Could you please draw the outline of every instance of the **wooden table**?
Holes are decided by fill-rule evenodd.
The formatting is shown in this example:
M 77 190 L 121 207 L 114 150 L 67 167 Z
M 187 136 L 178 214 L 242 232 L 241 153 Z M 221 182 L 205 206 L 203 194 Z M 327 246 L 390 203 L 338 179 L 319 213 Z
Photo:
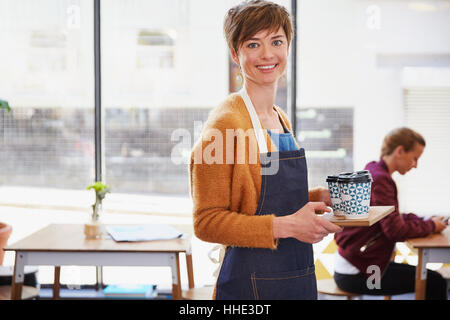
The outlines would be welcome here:
M 20 299 L 22 295 L 22 290 L 24 279 L 24 265 L 48 265 L 55 266 L 55 279 L 53 289 L 53 299 L 59 299 L 59 284 L 60 266 L 67 265 L 94 266 L 167 266 L 171 268 L 172 274 L 172 299 L 181 299 L 181 291 L 179 257 L 179 253 L 185 253 L 188 276 L 189 288 L 193 288 L 194 284 L 190 236 L 172 240 L 136 242 L 116 242 L 104 234 L 101 239 L 86 239 L 83 231 L 84 225 L 78 224 L 52 224 L 3 249 L 7 251 L 15 251 L 15 263 L 11 294 L 11 299 Z M 179 226 L 173 226 L 184 232 Z
M 411 248 L 418 249 L 418 263 L 416 268 L 415 291 L 415 300 L 424 300 L 425 298 L 427 273 L 426 264 L 429 262 L 443 263 L 450 262 L 450 227 L 448 227 L 442 231 L 444 232 L 429 235 L 428 237 L 410 239 L 405 242 Z

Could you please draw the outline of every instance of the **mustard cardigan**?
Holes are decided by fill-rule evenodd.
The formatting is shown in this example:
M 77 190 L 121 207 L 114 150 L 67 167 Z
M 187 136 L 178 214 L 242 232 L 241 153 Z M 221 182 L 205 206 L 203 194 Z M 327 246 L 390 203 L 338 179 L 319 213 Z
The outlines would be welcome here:
M 252 129 L 244 140 L 245 135 L 240 135 L 253 128 L 251 120 L 245 105 L 239 94 L 233 93 L 226 98 L 218 107 L 212 110 L 203 128 L 202 137 L 197 141 L 192 150 L 189 169 L 190 175 L 190 191 L 193 202 L 193 222 L 195 236 L 204 241 L 218 243 L 228 246 L 234 246 L 276 249 L 277 243 L 273 237 L 273 224 L 274 214 L 266 215 L 255 215 L 260 195 L 261 183 L 261 165 L 255 136 Z M 285 113 L 280 108 L 276 107 L 286 127 L 292 132 L 290 123 Z M 268 151 L 278 151 L 267 132 L 263 127 L 268 145 Z M 319 194 L 319 187 L 309 191 L 309 201 L 317 201 Z M 238 132 L 235 136 L 229 134 Z

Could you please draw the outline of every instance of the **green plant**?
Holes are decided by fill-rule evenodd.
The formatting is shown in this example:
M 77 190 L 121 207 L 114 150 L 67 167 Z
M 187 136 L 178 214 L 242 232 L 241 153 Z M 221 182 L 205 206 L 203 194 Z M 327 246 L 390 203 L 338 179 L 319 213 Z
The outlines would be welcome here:
M 110 187 L 102 182 L 98 181 L 93 184 L 87 187 L 87 190 L 93 189 L 95 191 L 96 197 L 95 203 L 92 206 L 93 210 L 92 215 L 92 220 L 94 221 L 98 221 L 99 217 L 99 211 L 102 205 L 102 202 L 105 197 L 107 193 L 110 193 Z
M 4 100 L 1 100 L 0 98 L 0 109 L 6 109 L 9 113 L 11 110 L 11 109 L 8 102 Z

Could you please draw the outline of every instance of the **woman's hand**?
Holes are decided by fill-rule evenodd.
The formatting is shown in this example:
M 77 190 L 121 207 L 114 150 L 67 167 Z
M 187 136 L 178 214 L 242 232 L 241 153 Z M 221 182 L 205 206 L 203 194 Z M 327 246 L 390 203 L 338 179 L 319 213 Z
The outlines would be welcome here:
M 275 217 L 273 223 L 273 231 L 275 239 L 293 237 L 300 241 L 308 243 L 316 243 L 322 240 L 328 234 L 342 231 L 342 228 L 332 223 L 326 219 L 315 214 L 316 211 L 322 211 L 331 212 L 324 202 L 308 202 L 305 206 L 293 214 L 287 216 Z
M 444 217 L 440 217 L 436 216 L 431 218 L 434 223 L 435 227 L 434 233 L 439 233 L 443 231 L 447 226 L 447 222 L 444 222 Z

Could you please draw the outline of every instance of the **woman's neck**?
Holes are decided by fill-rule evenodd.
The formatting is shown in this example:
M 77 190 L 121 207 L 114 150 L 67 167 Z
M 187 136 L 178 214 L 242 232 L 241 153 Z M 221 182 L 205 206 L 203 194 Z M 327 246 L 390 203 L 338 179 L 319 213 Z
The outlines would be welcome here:
M 254 107 L 259 116 L 264 117 L 268 117 L 272 116 L 274 111 L 273 107 L 275 100 L 277 88 L 277 84 L 267 85 L 269 86 L 263 86 L 255 84 L 250 81 L 246 81 L 244 85 L 249 96 L 250 97 Z
M 382 157 L 382 158 L 386 165 L 391 176 L 396 170 L 395 164 L 395 160 L 393 156 L 394 155 L 386 155 Z

